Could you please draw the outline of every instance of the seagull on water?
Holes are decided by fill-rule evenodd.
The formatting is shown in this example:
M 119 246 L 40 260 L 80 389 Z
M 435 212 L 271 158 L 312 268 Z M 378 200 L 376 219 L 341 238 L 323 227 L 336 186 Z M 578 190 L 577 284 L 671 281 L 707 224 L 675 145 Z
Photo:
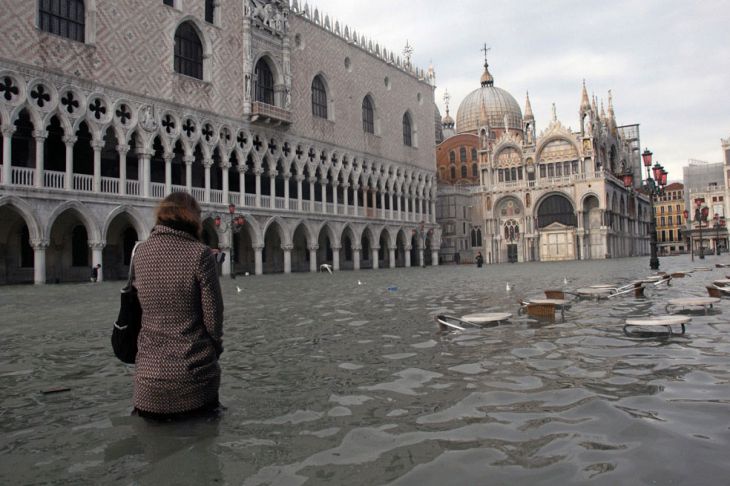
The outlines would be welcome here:
M 511 291 L 511 287 L 509 283 L 507 281 L 506 286 L 506 292 L 510 292 Z
M 240 286 L 236 286 L 237 293 L 241 293 L 243 289 L 240 288 Z
M 564 276 L 563 284 L 566 285 L 568 284 L 568 281 L 567 276 Z
M 362 282 L 359 280 L 357 281 L 358 285 L 362 285 Z

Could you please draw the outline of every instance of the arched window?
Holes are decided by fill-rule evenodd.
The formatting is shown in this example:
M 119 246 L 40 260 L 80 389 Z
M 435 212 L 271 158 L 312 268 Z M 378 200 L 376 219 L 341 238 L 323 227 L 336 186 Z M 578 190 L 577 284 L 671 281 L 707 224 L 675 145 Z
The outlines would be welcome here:
M 370 96 L 366 96 L 363 100 L 362 105 L 362 112 L 363 130 L 367 133 L 375 134 L 374 119 L 374 109 L 372 101 Z
M 451 151 L 450 154 L 450 162 L 451 164 L 455 164 L 456 160 L 456 155 L 454 151 Z
M 477 234 L 475 229 L 472 229 L 471 232 L 471 246 L 474 247 L 478 246 L 477 241 Z
M 472 164 L 472 177 L 478 177 L 478 167 L 476 163 Z
M 461 177 L 463 178 L 467 178 L 468 176 L 467 166 L 462 164 L 461 167 Z
M 174 0 L 163 0 L 163 4 L 166 5 L 173 7 L 174 7 Z
M 254 74 L 255 78 L 255 97 L 256 101 L 271 105 L 274 105 L 274 80 L 272 72 L 268 64 L 264 59 L 260 59 L 256 65 Z
M 214 23 L 214 18 L 215 4 L 214 0 L 205 0 L 205 21 L 210 23 Z
M 75 41 L 84 42 L 85 38 L 85 10 L 83 0 L 40 0 L 38 4 L 38 22 L 40 30 L 64 37 Z
M 411 119 L 409 113 L 404 113 L 402 121 L 403 137 L 403 141 L 404 145 L 408 146 L 412 146 L 412 138 Z
M 328 113 L 327 92 L 323 81 L 320 76 L 317 76 L 313 79 L 311 88 L 312 92 L 312 114 L 316 117 L 327 119 L 328 117 Z
M 481 247 L 482 245 L 482 233 L 480 228 L 478 229 L 477 230 L 477 246 Z
M 466 148 L 462 146 L 461 148 L 460 146 L 460 162 L 465 163 L 467 160 L 467 153 Z
M 473 162 L 476 162 L 477 160 L 477 150 L 474 148 L 472 148 L 471 153 L 471 158 Z
M 174 70 L 178 73 L 199 79 L 203 79 L 203 49 L 201 41 L 196 30 L 190 22 L 185 22 L 179 25 L 175 34 L 174 63 Z
M 455 166 L 451 166 L 450 170 L 450 174 L 451 180 L 455 180 L 456 178 L 456 170 Z

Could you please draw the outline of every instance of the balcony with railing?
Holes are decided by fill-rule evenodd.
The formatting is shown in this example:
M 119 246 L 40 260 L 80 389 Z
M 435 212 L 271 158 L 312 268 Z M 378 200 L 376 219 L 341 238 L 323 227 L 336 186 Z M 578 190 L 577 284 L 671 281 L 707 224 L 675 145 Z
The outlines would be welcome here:
M 291 124 L 291 112 L 286 109 L 258 101 L 252 103 L 251 116 L 251 121 L 275 126 L 284 124 L 287 125 Z
M 235 191 L 228 192 L 227 197 L 223 190 L 203 187 L 189 187 L 185 185 L 169 185 L 159 182 L 149 182 L 148 198 L 161 199 L 174 192 L 189 192 L 204 205 L 224 205 L 233 204 L 244 209 L 258 209 L 271 211 L 311 213 L 318 215 L 327 215 L 403 221 L 419 221 L 423 219 L 432 219 L 430 215 L 393 209 L 354 207 L 351 200 L 346 206 L 343 201 L 331 202 L 313 201 L 309 199 L 299 199 L 295 196 L 287 198 L 276 195 L 240 193 Z M 101 176 L 95 181 L 95 176 L 90 174 L 70 174 L 71 189 L 67 190 L 67 172 L 47 170 L 42 173 L 42 187 L 35 186 L 37 174 L 36 168 L 22 167 L 11 167 L 9 173 L 10 184 L 6 184 L 0 177 L 0 187 L 6 188 L 19 187 L 41 190 L 51 189 L 65 191 L 78 196 L 89 194 L 96 194 L 112 197 L 116 200 L 142 196 L 142 183 L 138 180 Z M 6 174 L 2 169 L 0 164 L 0 174 Z

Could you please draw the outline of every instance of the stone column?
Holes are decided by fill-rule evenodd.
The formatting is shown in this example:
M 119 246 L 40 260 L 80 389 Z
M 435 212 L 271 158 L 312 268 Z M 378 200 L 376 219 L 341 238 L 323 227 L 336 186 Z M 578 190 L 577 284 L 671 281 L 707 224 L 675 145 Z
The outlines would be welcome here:
M 165 153 L 163 157 L 165 165 L 165 190 L 164 195 L 166 196 L 172 193 L 172 160 L 174 157 L 174 153 Z
M 2 126 L 3 142 L 3 157 L 2 180 L 2 184 L 7 186 L 11 185 L 12 179 L 11 161 L 12 149 L 12 135 L 16 130 L 16 126 Z
M 411 251 L 412 247 L 409 245 L 404 248 L 405 262 L 405 267 L 407 268 L 411 267 Z
M 396 200 L 398 208 L 397 209 L 397 220 L 401 220 L 402 218 L 402 193 L 397 191 L 396 196 Z
M 74 187 L 73 182 L 73 147 L 77 140 L 77 137 L 73 136 L 64 136 L 63 139 L 65 146 L 65 189 L 69 191 L 73 190 Z M 127 150 L 130 147 L 126 144 Z M 125 156 L 126 158 L 126 151 Z
M 97 282 L 102 282 L 103 280 L 104 265 L 102 259 L 103 250 L 106 244 L 106 241 L 90 241 L 89 246 L 92 250 L 92 266 L 94 267 L 98 264 L 102 265 L 98 273 Z
M 255 207 L 260 209 L 261 205 L 261 176 L 262 172 L 263 172 L 261 168 L 254 169 L 255 179 Z
M 585 252 L 584 235 L 580 235 L 578 236 L 579 242 L 580 260 L 587 260 Z
M 340 266 L 339 253 L 341 249 L 341 247 L 337 247 L 333 246 L 332 248 L 333 256 L 333 271 L 338 271 L 340 270 Z
M 269 206 L 271 209 L 275 209 L 276 189 L 275 181 L 276 175 L 276 170 L 274 169 L 269 172 L 270 184 L 270 197 Z
M 315 177 L 311 177 L 307 180 L 309 181 L 310 189 L 310 212 L 314 212 L 315 194 L 315 185 L 316 179 Z
M 310 255 L 310 272 L 313 273 L 317 272 L 317 252 L 320 246 L 316 245 L 312 245 L 307 248 L 309 249 Z
M 416 196 L 414 194 L 411 198 L 411 209 L 410 213 L 411 221 L 418 221 L 417 216 L 416 200 Z
M 327 179 L 321 179 L 320 182 L 321 186 L 322 198 L 322 205 L 321 210 L 322 214 L 326 214 L 327 212 Z
M 421 267 L 425 267 L 424 249 L 422 246 L 418 248 L 418 252 L 419 264 Z
M 432 250 L 432 266 L 437 266 L 439 265 L 438 260 L 438 250 Z
M 221 274 L 224 276 L 230 276 L 232 269 L 233 261 L 231 254 L 231 243 L 224 241 L 219 243 L 219 248 L 221 252 L 225 253 L 226 257 L 221 266 Z M 231 239 L 233 238 L 232 232 L 228 232 L 229 235 L 228 238 Z
M 46 251 L 49 245 L 48 240 L 32 240 L 31 244 L 34 251 L 34 283 L 37 285 L 42 285 L 46 283 Z
M 34 181 L 34 186 L 37 188 L 41 188 L 45 186 L 44 175 L 44 143 L 47 137 L 48 133 L 46 130 L 37 130 L 32 133 L 35 139 L 36 149 L 36 153 Z
M 434 200 L 432 199 L 430 203 L 431 207 L 431 215 L 430 222 L 434 224 L 436 223 L 436 204 Z
M 115 147 L 119 156 L 119 195 L 126 195 L 127 191 L 127 180 L 126 161 L 126 157 L 129 150 L 130 146 L 126 144 L 122 144 Z M 68 151 L 68 145 L 67 148 Z
M 187 155 L 182 158 L 185 164 L 185 182 L 186 190 L 190 195 L 192 192 L 192 165 L 195 159 L 193 155 Z
M 371 256 L 373 264 L 372 265 L 373 270 L 375 270 L 379 269 L 379 247 L 372 247 L 371 252 Z
M 289 210 L 290 190 L 289 191 L 290 174 L 286 173 L 284 177 L 284 208 L 287 212 Z
M 357 216 L 358 214 L 358 204 L 359 206 L 358 199 L 359 188 L 358 184 L 353 184 L 353 201 L 354 215 Z
M 345 215 L 349 215 L 349 199 L 348 192 L 349 184 L 345 182 L 345 183 L 342 184 L 343 190 L 343 212 Z
M 104 141 L 92 141 L 91 144 L 93 151 L 93 193 L 101 193 L 101 152 L 104 146 Z M 145 154 L 146 165 L 147 169 L 145 173 L 149 178 L 149 154 Z M 147 192 L 145 196 L 146 198 L 149 194 Z
M 332 189 L 333 197 L 333 214 L 338 215 L 338 193 L 337 195 L 338 182 L 335 180 L 333 183 Z
M 381 219 L 386 219 L 385 197 L 385 193 L 381 191 L 380 193 L 381 207 Z
M 142 162 L 142 166 L 141 189 L 141 193 L 142 197 L 149 197 L 150 193 L 151 170 L 150 163 L 151 154 L 146 152 L 141 152 L 140 155 Z
M 230 202 L 229 191 L 230 193 L 229 184 L 229 170 L 231 166 L 229 162 L 221 162 L 220 166 L 221 170 L 222 182 L 222 200 L 223 204 L 228 205 Z
M 389 248 L 389 266 L 391 269 L 396 268 L 396 250 L 393 248 Z
M 302 213 L 303 209 L 302 188 L 302 183 L 305 178 L 303 175 L 298 175 L 296 176 L 297 186 L 297 211 Z
M 211 175 L 210 171 L 213 164 L 213 160 L 209 158 L 203 159 L 204 173 L 204 203 L 210 203 L 211 187 Z
M 263 245 L 257 245 L 253 247 L 255 254 L 255 275 L 263 275 L 263 268 L 262 251 L 264 247 Z
M 377 212 L 377 194 L 376 190 L 372 189 L 370 193 L 371 195 L 371 202 L 373 211 L 372 212 L 373 216 L 376 216 Z
M 353 247 L 353 269 L 356 270 L 360 270 L 360 260 L 361 248 L 359 247 Z
M 246 201 L 245 194 L 246 196 L 245 181 L 245 173 L 247 170 L 247 165 L 238 163 L 240 164 L 236 167 L 239 173 L 239 186 L 240 190 L 239 195 L 239 207 L 246 207 Z
M 282 245 L 281 247 L 283 251 L 284 255 L 284 274 L 291 274 L 291 252 L 294 246 L 290 245 Z
M 390 220 L 394 220 L 394 202 L 393 193 L 391 190 L 388 194 L 389 198 L 389 218 Z

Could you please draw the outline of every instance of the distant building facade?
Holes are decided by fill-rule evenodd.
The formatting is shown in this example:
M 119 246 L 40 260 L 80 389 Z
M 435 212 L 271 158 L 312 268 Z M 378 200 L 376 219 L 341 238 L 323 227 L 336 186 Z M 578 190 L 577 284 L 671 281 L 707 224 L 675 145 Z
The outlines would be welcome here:
M 717 253 L 718 247 L 721 252 L 728 251 L 728 235 L 727 231 L 728 201 L 727 173 L 730 166 L 726 161 L 719 163 L 711 163 L 695 160 L 690 160 L 688 165 L 683 168 L 685 188 L 685 198 L 687 202 L 687 208 L 691 208 L 691 221 L 687 223 L 691 226 L 688 236 L 691 240 L 692 251 L 696 254 L 701 251 L 705 254 Z M 699 211 L 703 207 L 708 207 L 708 221 L 703 223 L 700 229 Z M 727 158 L 726 141 L 722 140 L 725 159 Z
M 298 1 L 162 0 L 135 2 L 64 0 L 44 1 L 0 0 L 3 17 L 0 29 L 0 118 L 2 129 L 2 168 L 0 172 L 0 283 L 86 280 L 91 266 L 102 263 L 102 275 L 112 279 L 125 277 L 134 241 L 146 239 L 154 223 L 153 209 L 159 200 L 174 191 L 189 191 L 204 206 L 206 242 L 236 257 L 226 259 L 223 273 L 315 271 L 322 262 L 344 269 L 408 266 L 437 260 L 441 232 L 435 222 L 436 179 L 434 149 L 439 130 L 434 128 L 433 72 L 416 69 L 411 62 Z M 246 218 L 242 230 L 236 234 L 226 228 L 229 203 Z M 217 228 L 213 222 L 220 213 L 224 224 Z
M 657 231 L 658 251 L 660 255 L 668 255 L 685 252 L 688 243 L 683 234 L 683 229 L 686 229 L 686 223 L 683 219 L 683 213 L 686 207 L 684 197 L 684 186 L 680 183 L 673 183 L 666 186 L 663 196 L 656 199 L 655 204 L 657 223 Z
M 482 236 L 465 254 L 470 259 L 480 250 L 488 263 L 596 259 L 649 254 L 650 204 L 646 196 L 637 191 L 641 183 L 640 139 L 638 125 L 617 126 L 610 92 L 607 113 L 603 105 L 599 111 L 595 97 L 590 101 L 584 84 L 578 113 L 580 129 L 575 132 L 558 121 L 554 105 L 552 118 L 547 128 L 538 135 L 528 95 L 524 113 L 510 93 L 497 87 L 486 62 L 479 87 L 461 102 L 457 113 L 455 134 L 442 142 L 437 149 L 439 186 L 474 184 L 472 201 L 463 203 L 474 208 L 472 225 Z M 439 189 L 438 205 L 451 203 L 453 197 L 449 191 Z M 473 176 L 470 155 L 474 148 L 478 159 L 478 180 Z M 620 177 L 631 172 L 635 177 L 631 188 L 627 189 Z M 444 134 L 452 120 L 444 119 Z

